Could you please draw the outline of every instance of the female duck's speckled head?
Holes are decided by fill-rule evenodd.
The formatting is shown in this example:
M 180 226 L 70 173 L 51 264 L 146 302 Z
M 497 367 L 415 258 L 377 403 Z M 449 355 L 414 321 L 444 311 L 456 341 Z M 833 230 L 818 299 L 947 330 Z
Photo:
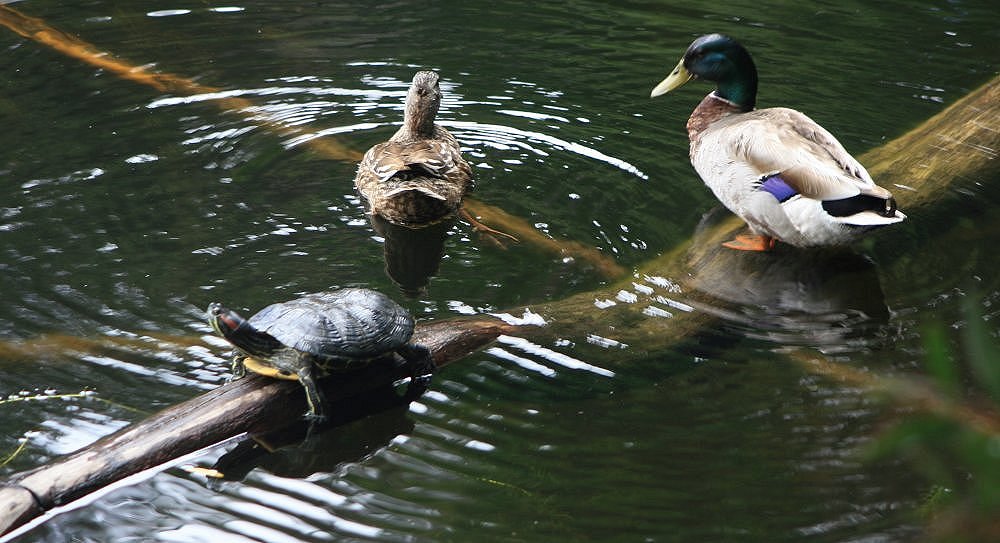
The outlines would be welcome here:
M 439 75 L 432 71 L 420 71 L 415 74 L 408 92 L 405 104 L 404 126 L 411 135 L 428 137 L 434 133 L 434 121 L 439 108 L 441 97 L 439 86 Z

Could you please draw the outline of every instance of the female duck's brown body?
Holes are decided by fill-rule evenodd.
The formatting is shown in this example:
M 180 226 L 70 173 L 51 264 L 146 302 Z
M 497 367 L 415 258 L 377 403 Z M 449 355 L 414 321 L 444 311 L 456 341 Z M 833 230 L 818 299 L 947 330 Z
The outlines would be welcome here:
M 430 70 L 416 73 L 407 95 L 403 124 L 389 140 L 374 146 L 366 152 L 359 166 L 355 181 L 356 188 L 365 199 L 370 212 L 381 216 L 392 223 L 408 226 L 422 226 L 453 215 L 461 206 L 464 195 L 474 187 L 471 169 L 462 157 L 457 140 L 445 129 L 434 122 L 440 103 L 439 76 Z

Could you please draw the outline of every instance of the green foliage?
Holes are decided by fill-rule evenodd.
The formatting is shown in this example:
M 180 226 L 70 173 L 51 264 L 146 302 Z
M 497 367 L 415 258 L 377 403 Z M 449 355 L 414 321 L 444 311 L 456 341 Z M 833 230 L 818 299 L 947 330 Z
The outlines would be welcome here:
M 986 326 L 985 321 L 971 296 L 964 299 L 963 308 L 967 320 L 964 330 L 963 338 L 969 365 L 977 382 L 992 399 L 995 405 L 1000 404 L 1000 349 L 997 345 L 997 340 Z
M 926 354 L 925 359 L 925 366 L 937 385 L 950 396 L 958 395 L 960 384 L 960 374 L 959 369 L 952 359 L 948 345 L 948 339 L 944 329 L 940 326 L 925 326 L 922 335 Z
M 876 458 L 904 458 L 933 485 L 921 509 L 930 522 L 929 538 L 936 541 L 971 541 L 1000 540 L 1000 350 L 973 298 L 963 305 L 965 321 L 962 328 L 960 356 L 955 356 L 949 344 L 946 330 L 940 323 L 924 329 L 925 365 L 932 382 L 929 387 L 917 382 L 904 382 L 888 388 L 891 396 L 905 396 L 897 392 L 905 387 L 908 391 L 906 397 L 915 403 L 901 421 L 885 432 L 870 446 L 869 453 Z

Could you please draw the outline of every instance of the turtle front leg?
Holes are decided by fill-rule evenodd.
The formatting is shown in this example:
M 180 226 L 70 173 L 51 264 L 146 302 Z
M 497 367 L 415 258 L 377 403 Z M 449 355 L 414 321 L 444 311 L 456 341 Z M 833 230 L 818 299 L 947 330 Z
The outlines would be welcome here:
M 407 344 L 395 351 L 405 359 L 410 370 L 411 380 L 407 388 L 404 398 L 408 401 L 412 401 L 420 397 L 429 388 L 433 375 L 437 368 L 430 351 L 427 347 L 417 344 Z
M 308 407 L 308 411 L 305 416 L 309 420 L 317 422 L 322 422 L 326 420 L 325 407 L 325 400 L 317 384 L 312 363 L 308 363 L 303 365 L 295 372 L 298 378 L 305 391 Z
M 229 381 L 235 381 L 245 376 L 246 372 L 245 364 L 244 363 L 246 356 L 234 351 L 231 364 L 231 376 Z
M 316 367 L 312 356 L 289 348 L 285 348 L 274 353 L 268 362 L 272 368 L 285 375 L 295 375 L 304 389 L 308 406 L 308 411 L 304 417 L 314 422 L 321 422 L 325 420 L 326 416 L 324 408 L 325 400 L 317 384 Z

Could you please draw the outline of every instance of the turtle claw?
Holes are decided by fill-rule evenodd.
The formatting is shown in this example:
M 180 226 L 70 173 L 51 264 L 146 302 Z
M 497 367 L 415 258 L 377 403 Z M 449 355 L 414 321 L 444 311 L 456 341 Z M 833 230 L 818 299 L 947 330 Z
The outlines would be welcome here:
M 329 419 L 325 414 L 319 413 L 314 413 L 310 411 L 306 413 L 302 416 L 306 426 L 305 430 L 305 434 L 303 438 L 303 443 L 308 442 L 313 439 L 314 433 L 320 433 Z
M 327 422 L 328 418 L 324 413 L 320 413 L 306 412 L 303 416 L 304 419 L 312 425 L 321 424 Z
M 433 375 L 431 374 L 425 374 L 417 376 L 411 378 L 411 382 L 415 384 L 416 386 L 421 387 L 425 390 L 427 389 L 432 381 Z
M 421 397 L 429 388 L 431 380 L 429 376 L 427 377 L 413 378 L 407 386 L 406 390 L 401 399 L 406 403 L 414 401 Z
M 432 375 L 426 374 L 423 375 L 411 377 L 410 383 L 407 386 L 403 399 L 408 402 L 414 401 L 426 393 L 430 386 L 432 379 Z
M 410 371 L 410 380 L 403 398 L 407 402 L 415 400 L 424 394 L 428 389 L 437 368 L 429 349 L 421 345 L 406 345 L 397 352 L 405 359 Z

